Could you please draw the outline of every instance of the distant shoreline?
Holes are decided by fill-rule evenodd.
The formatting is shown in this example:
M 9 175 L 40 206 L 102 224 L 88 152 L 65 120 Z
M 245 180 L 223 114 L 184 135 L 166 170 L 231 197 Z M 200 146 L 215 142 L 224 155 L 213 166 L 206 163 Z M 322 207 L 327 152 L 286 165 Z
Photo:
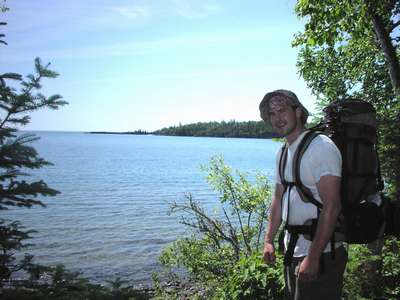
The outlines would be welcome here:
M 117 132 L 97 131 L 90 131 L 92 132 L 87 132 L 85 133 L 92 134 L 99 134 L 120 135 L 143 135 L 162 136 L 166 136 L 187 137 L 203 137 L 224 138 L 239 138 L 260 139 L 279 139 L 280 137 L 273 133 L 271 133 L 271 136 L 261 136 L 263 137 L 255 136 L 227 136 L 207 135 L 178 135 L 166 134 L 152 133 L 154 132 L 146 133 L 125 132 Z
M 119 134 L 148 135 L 171 136 L 207 137 L 236 138 L 261 138 L 265 139 L 278 138 L 280 136 L 273 132 L 273 128 L 262 121 L 248 121 L 240 122 L 233 120 L 226 122 L 225 121 L 219 122 L 198 122 L 184 125 L 180 124 L 177 126 L 172 126 L 153 131 L 148 131 L 140 129 L 133 131 L 116 132 L 102 131 L 94 131 L 88 132 L 94 134 Z
M 89 131 L 91 132 L 87 132 L 85 133 L 94 134 L 121 134 L 138 135 L 153 135 L 153 133 L 149 133 L 145 132 L 147 133 L 133 132 L 116 132 L 100 131 Z

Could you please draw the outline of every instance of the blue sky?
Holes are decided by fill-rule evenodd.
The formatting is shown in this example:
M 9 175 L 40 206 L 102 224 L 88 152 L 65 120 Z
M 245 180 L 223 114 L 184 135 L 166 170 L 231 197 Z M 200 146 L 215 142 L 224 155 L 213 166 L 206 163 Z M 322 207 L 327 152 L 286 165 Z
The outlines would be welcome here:
M 9 0 L 5 3 L 11 9 L 0 17 L 9 24 L 3 28 L 8 46 L 0 46 L 0 72 L 16 72 L 26 75 L 32 71 L 34 58 L 39 57 L 45 62 L 50 62 L 53 69 L 60 73 L 59 78 L 45 81 L 43 92 L 47 95 L 60 93 L 69 104 L 57 111 L 45 110 L 32 114 L 32 122 L 25 128 L 32 130 L 90 131 L 101 130 L 113 131 L 154 130 L 164 127 L 201 121 L 259 120 L 258 104 L 265 93 L 274 89 L 285 88 L 293 90 L 312 112 L 314 99 L 296 70 L 297 49 L 291 47 L 292 36 L 303 29 L 303 24 L 294 13 L 295 0 L 228 1 L 224 0 L 156 0 L 152 1 L 92 0 L 79 1 L 29 0 Z

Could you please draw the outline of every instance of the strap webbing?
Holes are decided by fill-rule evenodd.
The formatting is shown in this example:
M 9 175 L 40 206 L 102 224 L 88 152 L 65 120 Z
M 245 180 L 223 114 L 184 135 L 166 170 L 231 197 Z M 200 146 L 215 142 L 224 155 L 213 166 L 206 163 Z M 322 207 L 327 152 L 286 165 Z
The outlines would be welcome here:
M 293 167 L 292 165 L 293 180 L 298 191 L 299 195 L 304 202 L 310 202 L 316 206 L 319 210 L 322 209 L 322 204 L 315 199 L 311 191 L 302 183 L 300 175 L 300 168 L 301 160 L 304 154 L 308 147 L 315 137 L 316 137 L 321 133 L 312 131 L 308 131 L 298 146 L 292 161 Z
M 279 160 L 279 172 L 280 180 L 284 188 L 284 190 L 281 201 L 283 201 L 283 196 L 286 192 L 288 193 L 287 200 L 287 214 L 285 222 L 285 230 L 290 233 L 290 239 L 284 258 L 284 265 L 289 266 L 293 259 L 294 250 L 300 234 L 308 234 L 313 239 L 315 234 L 317 223 L 322 205 L 322 203 L 315 199 L 311 191 L 302 183 L 300 175 L 300 166 L 301 160 L 308 147 L 315 137 L 322 133 L 309 130 L 304 136 L 297 148 L 292 161 L 292 171 L 293 181 L 290 182 L 285 179 L 285 168 L 287 163 L 288 149 L 288 144 L 286 143 L 282 148 Z M 318 218 L 314 221 L 312 225 L 289 225 L 290 207 L 290 192 L 293 187 L 295 187 L 302 201 L 311 203 L 315 205 L 317 209 L 317 214 Z M 331 239 L 332 258 L 334 258 L 334 234 Z M 321 261 L 321 271 L 324 268 L 322 259 Z
M 288 147 L 287 143 L 285 143 L 282 148 L 280 157 L 279 162 L 279 176 L 282 184 L 286 187 L 287 181 L 285 180 L 284 171 L 286 166 L 288 153 Z
M 286 250 L 284 258 L 284 265 L 289 267 L 293 259 L 294 250 L 299 236 L 298 234 L 291 234 L 287 250 Z
M 302 139 L 302 140 L 298 146 L 293 158 L 292 163 L 292 168 L 293 182 L 288 182 L 285 178 L 285 170 L 287 161 L 288 151 L 288 146 L 286 142 L 282 148 L 281 153 L 279 161 L 279 175 L 281 182 L 284 187 L 286 192 L 287 185 L 292 184 L 296 187 L 297 191 L 304 202 L 310 202 L 315 205 L 318 209 L 322 209 L 322 204 L 314 198 L 311 191 L 301 182 L 300 173 L 300 166 L 301 160 L 305 152 L 313 139 L 321 133 L 313 131 L 308 131 Z

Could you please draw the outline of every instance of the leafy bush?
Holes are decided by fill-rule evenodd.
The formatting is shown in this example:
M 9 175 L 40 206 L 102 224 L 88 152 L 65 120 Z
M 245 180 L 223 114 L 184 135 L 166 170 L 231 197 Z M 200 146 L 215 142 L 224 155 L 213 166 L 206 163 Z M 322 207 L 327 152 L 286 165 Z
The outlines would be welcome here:
M 365 263 L 373 261 L 375 262 L 380 258 L 373 256 L 369 249 L 364 245 L 351 245 L 348 249 L 348 262 L 346 267 L 346 271 L 344 275 L 344 294 L 346 299 L 362 299 L 361 295 L 365 294 L 365 290 L 368 285 L 366 284 L 369 280 L 369 274 L 366 270 Z
M 261 253 L 255 253 L 249 257 L 243 256 L 234 266 L 225 279 L 222 287 L 217 292 L 217 298 L 224 299 L 239 299 L 244 300 L 261 299 L 282 299 L 283 297 L 284 278 L 281 270 L 282 262 L 282 257 L 279 256 L 277 260 L 277 267 L 266 265 L 262 260 Z
M 400 299 L 400 244 L 400 240 L 395 238 L 391 238 L 386 240 L 383 248 L 382 255 L 382 269 L 381 273 L 383 285 L 379 288 L 383 288 L 383 292 L 386 297 L 392 299 Z
M 400 279 L 400 240 L 390 237 L 385 239 L 382 251 L 379 255 L 373 255 L 366 245 L 351 245 L 349 249 L 349 259 L 345 275 L 344 286 L 345 299 L 400 299 L 400 289 L 399 285 Z
M 191 195 L 187 195 L 187 204 L 171 203 L 171 212 L 183 212 L 181 223 L 194 229 L 192 236 L 179 239 L 165 249 L 160 257 L 161 263 L 168 268 L 178 280 L 184 280 L 181 272 L 173 272 L 174 268 L 184 268 L 187 272 L 190 280 L 205 287 L 207 297 L 202 297 L 197 293 L 193 293 L 191 297 L 184 299 L 282 299 L 284 282 L 282 271 L 282 258 L 278 255 L 277 264 L 273 267 L 265 265 L 261 258 L 261 252 L 262 242 L 260 238 L 264 229 L 263 225 L 268 212 L 268 201 L 270 197 L 270 190 L 265 177 L 258 175 L 252 185 L 244 174 L 236 171 L 235 177 L 230 169 L 219 156 L 212 159 L 209 167 L 202 168 L 209 173 L 207 179 L 210 184 L 220 195 L 220 201 L 222 212 L 219 217 L 211 217 Z M 373 255 L 366 245 L 349 245 L 349 258 L 344 281 L 344 293 L 345 299 L 400 299 L 400 289 L 398 285 L 400 281 L 400 241 L 393 238 L 387 238 L 379 255 Z M 179 290 L 169 294 L 170 299 L 180 298 Z
M 204 236 L 203 238 L 193 237 L 183 238 L 176 241 L 164 250 L 160 258 L 161 263 L 165 266 L 171 267 L 183 267 L 190 273 L 193 278 L 202 282 L 218 281 L 225 277 L 229 268 L 236 259 L 231 246 L 227 245 L 216 246 L 214 241 L 210 237 Z
M 261 251 L 263 244 L 264 225 L 268 214 L 271 193 L 266 177 L 260 174 L 256 175 L 252 184 L 247 178 L 247 174 L 237 171 L 233 173 L 230 167 L 226 165 L 222 157 L 213 157 L 208 167 L 201 168 L 208 173 L 207 180 L 213 189 L 220 193 L 221 214 L 215 217 L 209 215 L 191 195 L 187 195 L 187 202 L 182 204 L 175 202 L 171 204 L 171 213 L 182 212 L 181 223 L 194 229 L 192 236 L 179 239 L 165 249 L 160 257 L 161 263 L 173 272 L 173 268 L 184 268 L 187 272 L 190 279 L 214 291 L 213 295 L 208 294 L 207 298 L 228 299 L 265 299 L 273 297 L 281 298 L 283 288 L 281 266 L 271 267 L 264 264 L 261 259 Z M 178 277 L 180 272 L 175 272 Z

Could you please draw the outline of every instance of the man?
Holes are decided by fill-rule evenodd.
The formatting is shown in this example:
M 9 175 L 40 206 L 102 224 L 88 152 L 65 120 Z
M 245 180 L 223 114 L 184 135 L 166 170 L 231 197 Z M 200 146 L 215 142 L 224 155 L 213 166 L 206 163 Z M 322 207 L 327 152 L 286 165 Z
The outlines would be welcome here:
M 284 242 L 286 252 L 284 269 L 285 279 L 285 292 L 287 299 L 304 300 L 321 299 L 341 299 L 344 271 L 347 260 L 347 253 L 343 246 L 332 239 L 333 234 L 341 207 L 340 196 L 341 167 L 342 161 L 339 150 L 331 140 L 325 135 L 317 135 L 310 143 L 302 156 L 300 163 L 300 179 L 302 183 L 310 192 L 310 199 L 305 199 L 293 181 L 293 158 L 300 143 L 307 132 L 305 125 L 309 113 L 300 102 L 294 93 L 286 90 L 277 90 L 266 94 L 259 106 L 262 119 L 286 140 L 287 148 L 286 163 L 284 169 L 280 172 L 282 148 L 278 153 L 277 158 L 276 184 L 271 206 L 269 222 L 265 238 L 263 258 L 269 264 L 275 264 L 275 252 L 274 241 L 282 221 L 286 222 Z M 310 224 L 310 220 L 316 220 L 312 239 L 305 234 L 292 234 L 288 232 L 291 226 Z

